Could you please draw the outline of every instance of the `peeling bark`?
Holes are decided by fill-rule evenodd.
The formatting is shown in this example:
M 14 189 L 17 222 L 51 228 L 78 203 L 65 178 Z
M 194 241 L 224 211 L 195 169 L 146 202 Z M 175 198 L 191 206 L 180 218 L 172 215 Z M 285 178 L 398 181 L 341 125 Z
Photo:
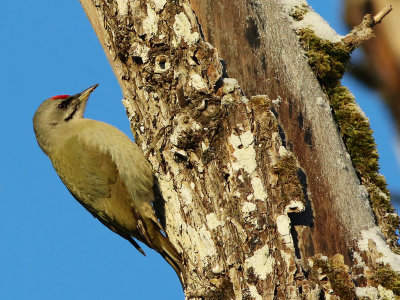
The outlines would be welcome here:
M 333 119 L 327 98 L 311 69 L 281 3 L 277 1 L 193 1 L 139 0 L 132 1 L 80 0 L 97 34 L 123 90 L 124 101 L 136 141 L 147 155 L 154 168 L 165 203 L 155 205 L 170 239 L 182 253 L 184 290 L 187 298 L 218 299 L 254 299 L 315 298 L 332 290 L 346 299 L 355 295 L 355 287 L 349 276 L 349 268 L 356 264 L 353 251 L 359 248 L 357 242 L 362 231 L 376 226 L 365 188 L 361 185 Z M 342 275 L 339 286 L 333 273 Z M 326 274 L 329 283 L 324 284 L 322 274 Z

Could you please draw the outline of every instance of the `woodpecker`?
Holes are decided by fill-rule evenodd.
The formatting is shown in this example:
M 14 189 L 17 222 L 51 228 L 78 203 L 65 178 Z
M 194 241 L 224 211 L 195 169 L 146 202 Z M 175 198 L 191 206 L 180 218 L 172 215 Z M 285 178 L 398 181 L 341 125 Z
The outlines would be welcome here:
M 87 102 L 90 95 L 98 85 L 98 83 L 75 95 L 58 95 L 45 100 L 36 111 L 33 118 L 33 125 L 36 138 L 40 147 L 49 158 L 62 181 L 76 200 L 104 225 L 127 240 L 139 251 L 145 256 L 144 252 L 134 238 L 159 252 L 174 269 L 180 278 L 181 266 L 181 258 L 178 252 L 166 236 L 162 234 L 163 230 L 156 216 L 152 203 L 155 197 L 154 190 L 154 175 L 149 163 L 144 156 L 137 145 L 118 129 L 104 122 L 88 119 L 83 117 Z

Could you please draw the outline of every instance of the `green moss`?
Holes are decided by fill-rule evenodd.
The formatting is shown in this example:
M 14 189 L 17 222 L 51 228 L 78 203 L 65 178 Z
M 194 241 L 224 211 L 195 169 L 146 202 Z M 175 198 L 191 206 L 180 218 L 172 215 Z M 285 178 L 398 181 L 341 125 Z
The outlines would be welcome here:
M 387 289 L 392 290 L 395 295 L 400 296 L 400 274 L 397 272 L 391 269 L 389 266 L 381 264 L 373 270 L 373 275 L 369 278 L 372 282 L 372 286 L 376 286 L 380 285 Z
M 328 279 L 335 294 L 340 297 L 340 299 L 356 299 L 355 287 L 350 278 L 348 270 L 348 266 L 344 264 L 344 260 L 342 255 L 336 253 L 332 258 L 324 259 L 318 255 L 312 258 L 314 264 L 313 268 L 321 268 L 322 274 L 326 275 Z
M 357 106 L 354 98 L 347 88 L 340 85 L 337 85 L 336 87 L 326 90 L 337 121 L 340 127 L 340 132 L 355 166 L 360 177 L 376 177 L 379 170 L 378 157 L 376 149 L 376 144 L 372 135 L 372 131 L 370 128 L 369 123 Z M 386 189 L 386 184 L 382 188 Z M 379 185 L 383 185 L 381 181 Z
M 255 95 L 257 96 L 252 96 L 250 99 L 250 105 L 254 108 L 260 109 L 260 110 L 264 111 L 269 110 L 272 105 L 272 103 L 268 96 L 266 95 Z
M 352 49 L 347 45 L 341 42 L 335 43 L 319 38 L 311 29 L 307 28 L 298 31 L 301 43 L 309 60 L 309 63 L 321 85 L 328 97 L 343 140 L 351 157 L 354 166 L 359 177 L 368 190 L 372 207 L 378 223 L 386 237 L 393 250 L 398 251 L 397 242 L 398 238 L 396 231 L 400 225 L 400 220 L 398 216 L 394 214 L 394 210 L 390 201 L 390 194 L 387 188 L 386 180 L 379 172 L 378 154 L 368 119 L 363 114 L 356 103 L 354 98 L 348 89 L 342 86 L 340 81 L 345 70 L 345 66 L 350 57 Z
M 309 64 L 313 70 L 321 84 L 327 87 L 335 86 L 341 78 L 345 70 L 345 63 L 349 60 L 351 51 L 349 49 L 345 44 L 339 42 L 335 43 L 325 40 L 323 40 L 317 36 L 312 29 L 306 28 L 299 30 L 297 34 L 299 35 L 301 44 L 306 51 L 306 54 L 309 60 Z
M 300 7 L 298 6 L 294 6 L 292 13 L 290 13 L 290 15 L 294 20 L 299 21 L 303 20 L 304 16 L 309 10 L 308 6 L 304 4 Z
M 299 178 L 298 174 L 299 168 L 297 160 L 293 154 L 287 154 L 282 157 L 274 167 L 274 172 L 278 177 L 278 184 L 280 192 L 280 199 L 282 199 L 282 204 L 285 208 L 292 200 L 296 201 L 300 201 L 305 203 L 305 199 L 302 188 Z

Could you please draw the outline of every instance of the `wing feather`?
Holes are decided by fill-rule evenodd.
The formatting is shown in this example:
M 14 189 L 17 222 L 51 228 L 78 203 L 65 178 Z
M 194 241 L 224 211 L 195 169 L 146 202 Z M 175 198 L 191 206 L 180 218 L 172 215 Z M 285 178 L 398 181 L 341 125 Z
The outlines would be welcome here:
M 127 136 L 112 126 L 102 122 L 86 119 L 81 119 L 75 125 L 76 134 L 69 132 L 70 138 L 64 141 L 50 156 L 53 165 L 60 177 L 71 193 L 93 216 L 110 229 L 125 238 L 144 255 L 143 251 L 133 238 L 137 239 L 160 253 L 171 265 L 180 277 L 181 258 L 175 247 L 171 243 L 162 233 L 162 228 L 155 214 L 151 203 L 154 199 L 153 187 L 154 183 L 154 176 L 150 166 L 137 145 L 130 140 Z

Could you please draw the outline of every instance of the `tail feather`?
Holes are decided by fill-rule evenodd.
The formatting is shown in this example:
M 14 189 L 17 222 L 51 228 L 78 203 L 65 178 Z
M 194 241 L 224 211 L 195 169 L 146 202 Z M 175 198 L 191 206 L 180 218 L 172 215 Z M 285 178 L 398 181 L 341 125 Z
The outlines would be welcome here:
M 144 207 L 144 213 L 138 213 L 134 210 L 131 211 L 134 215 L 137 223 L 136 228 L 136 232 L 130 234 L 135 238 L 144 243 L 149 247 L 157 251 L 171 266 L 177 274 L 183 287 L 181 275 L 182 265 L 182 260 L 181 256 L 178 252 L 174 246 L 170 241 L 162 232 L 164 232 L 162 227 L 153 211 L 153 209 L 150 203 L 147 203 L 149 207 Z M 144 254 L 143 250 L 137 248 L 135 244 L 133 244 L 140 252 Z M 153 213 L 148 214 L 149 211 Z
M 178 252 L 175 247 L 166 236 L 164 236 L 160 230 L 158 225 L 153 220 L 149 219 L 145 221 L 145 225 L 147 234 L 150 238 L 150 247 L 157 251 L 171 266 L 177 274 L 182 284 L 181 272 L 182 268 L 182 260 L 181 256 Z

